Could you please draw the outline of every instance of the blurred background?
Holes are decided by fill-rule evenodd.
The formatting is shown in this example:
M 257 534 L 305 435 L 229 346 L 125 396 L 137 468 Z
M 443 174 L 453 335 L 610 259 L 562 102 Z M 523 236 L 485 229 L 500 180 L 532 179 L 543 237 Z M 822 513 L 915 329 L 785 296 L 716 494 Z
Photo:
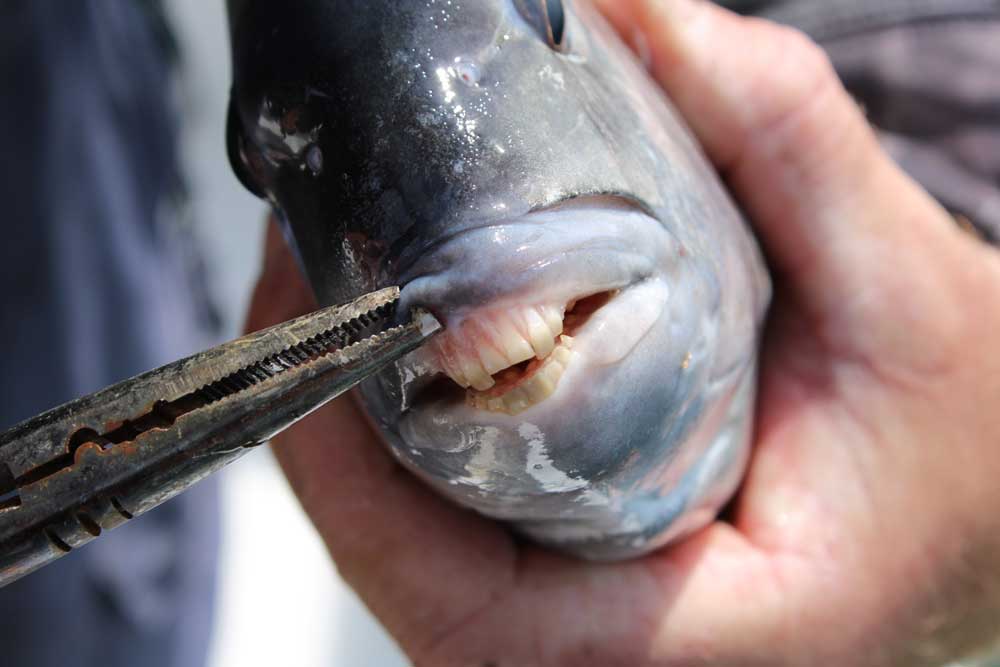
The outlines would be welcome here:
M 0 124 L 6 133 L 0 160 L 0 198 L 5 202 L 4 241 L 0 246 L 0 285 L 4 286 L 0 318 L 0 432 L 46 409 L 239 335 L 260 262 L 266 206 L 246 192 L 233 175 L 226 154 L 225 127 L 231 78 L 225 0 L 2 0 L 0 10 Z M 197 667 L 208 653 L 209 667 L 370 665 L 396 667 L 408 662 L 341 580 L 266 448 L 259 448 L 228 471 L 0 591 L 0 660 L 2 667 L 90 666 Z

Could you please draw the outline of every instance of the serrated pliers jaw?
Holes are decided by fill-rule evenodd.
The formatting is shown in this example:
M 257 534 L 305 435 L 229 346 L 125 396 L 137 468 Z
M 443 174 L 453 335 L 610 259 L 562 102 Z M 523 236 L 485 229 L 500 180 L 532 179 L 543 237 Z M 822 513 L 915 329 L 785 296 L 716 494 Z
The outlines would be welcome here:
M 390 288 L 249 335 L 105 389 L 35 417 L 0 435 L 0 586 L 12 582 L 174 496 L 233 461 L 422 344 L 442 328 L 430 314 L 417 310 L 396 327 L 399 288 Z

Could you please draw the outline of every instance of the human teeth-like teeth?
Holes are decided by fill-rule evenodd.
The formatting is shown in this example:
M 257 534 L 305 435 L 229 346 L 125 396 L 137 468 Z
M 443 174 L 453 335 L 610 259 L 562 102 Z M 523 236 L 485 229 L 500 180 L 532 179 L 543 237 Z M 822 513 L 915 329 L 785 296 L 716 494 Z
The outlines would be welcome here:
M 455 354 L 450 345 L 444 343 L 438 347 L 438 354 L 439 362 L 444 371 L 457 383 L 466 388 L 470 386 L 468 379 L 463 374 L 459 365 Z
M 477 409 L 516 415 L 545 400 L 554 393 L 573 355 L 572 348 L 573 339 L 568 336 L 561 336 L 560 341 L 551 354 L 534 373 L 505 392 L 497 396 L 490 393 L 468 392 L 467 403 Z
M 478 359 L 462 358 L 462 371 L 470 384 L 473 388 L 481 391 L 489 389 L 495 385 L 495 382 L 490 375 L 485 369 Z
M 438 347 L 438 359 L 443 370 L 458 384 L 464 388 L 472 387 L 478 390 L 485 390 L 491 388 L 495 383 L 478 359 L 464 354 L 455 348 L 453 341 L 442 341 L 443 344 Z
M 555 347 L 554 335 L 561 333 L 561 325 L 558 332 L 553 332 L 537 310 L 535 309 L 527 309 L 522 313 L 526 326 L 529 340 L 537 359 L 544 359 L 552 352 Z
M 493 375 L 504 369 L 509 367 L 512 363 L 494 345 L 489 336 L 483 335 L 483 341 L 476 350 L 485 370 L 488 375 Z
M 532 358 L 535 354 L 530 342 L 519 329 L 518 323 L 510 319 L 500 319 L 492 323 L 492 331 L 490 337 L 500 348 L 510 365 L 517 364 Z
M 534 358 L 541 360 L 549 356 L 556 347 L 556 340 L 563 330 L 564 306 L 546 304 L 538 306 L 527 306 L 503 310 L 483 311 L 467 318 L 457 327 L 441 334 L 431 344 L 431 350 L 435 351 L 439 367 L 453 380 L 464 388 L 471 387 L 480 391 L 488 390 L 496 384 L 492 376 L 503 370 Z
M 563 327 L 566 309 L 564 307 L 548 306 L 539 306 L 538 310 L 550 330 L 558 335 L 563 331 Z

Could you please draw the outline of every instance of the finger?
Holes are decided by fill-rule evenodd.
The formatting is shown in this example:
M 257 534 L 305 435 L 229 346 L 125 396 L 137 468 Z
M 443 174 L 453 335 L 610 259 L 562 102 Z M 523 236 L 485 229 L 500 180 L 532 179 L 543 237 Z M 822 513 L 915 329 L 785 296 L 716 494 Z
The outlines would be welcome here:
M 800 33 L 759 19 L 744 18 L 708 3 L 695 0 L 600 0 L 596 2 L 627 40 L 644 43 L 654 78 L 663 86 L 747 210 L 776 271 L 784 277 L 816 316 L 843 311 L 845 297 L 871 292 L 888 265 L 903 270 L 925 264 L 928 244 L 941 253 L 940 240 L 957 236 L 946 213 L 886 157 L 859 108 L 842 87 L 824 53 Z
M 507 582 L 514 563 L 513 544 L 504 531 L 493 524 L 445 502 L 402 469 L 387 452 L 350 398 L 340 399 L 273 440 L 273 450 L 303 506 L 324 539 L 343 576 L 406 649 L 416 652 L 490 599 Z M 248 329 L 264 328 L 316 308 L 303 278 L 276 225 L 272 225 L 267 235 L 264 268 L 251 304 Z

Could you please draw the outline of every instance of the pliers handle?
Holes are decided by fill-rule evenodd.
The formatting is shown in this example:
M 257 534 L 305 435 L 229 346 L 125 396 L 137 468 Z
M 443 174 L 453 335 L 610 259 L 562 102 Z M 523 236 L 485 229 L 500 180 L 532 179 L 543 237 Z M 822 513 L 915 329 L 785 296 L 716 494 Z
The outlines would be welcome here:
M 406 324 L 394 327 L 399 288 L 391 288 L 255 333 L 157 369 L 41 414 L 0 435 L 0 588 L 87 543 L 103 533 L 155 507 L 232 462 L 371 375 L 423 344 L 442 327 L 428 312 L 414 311 Z

